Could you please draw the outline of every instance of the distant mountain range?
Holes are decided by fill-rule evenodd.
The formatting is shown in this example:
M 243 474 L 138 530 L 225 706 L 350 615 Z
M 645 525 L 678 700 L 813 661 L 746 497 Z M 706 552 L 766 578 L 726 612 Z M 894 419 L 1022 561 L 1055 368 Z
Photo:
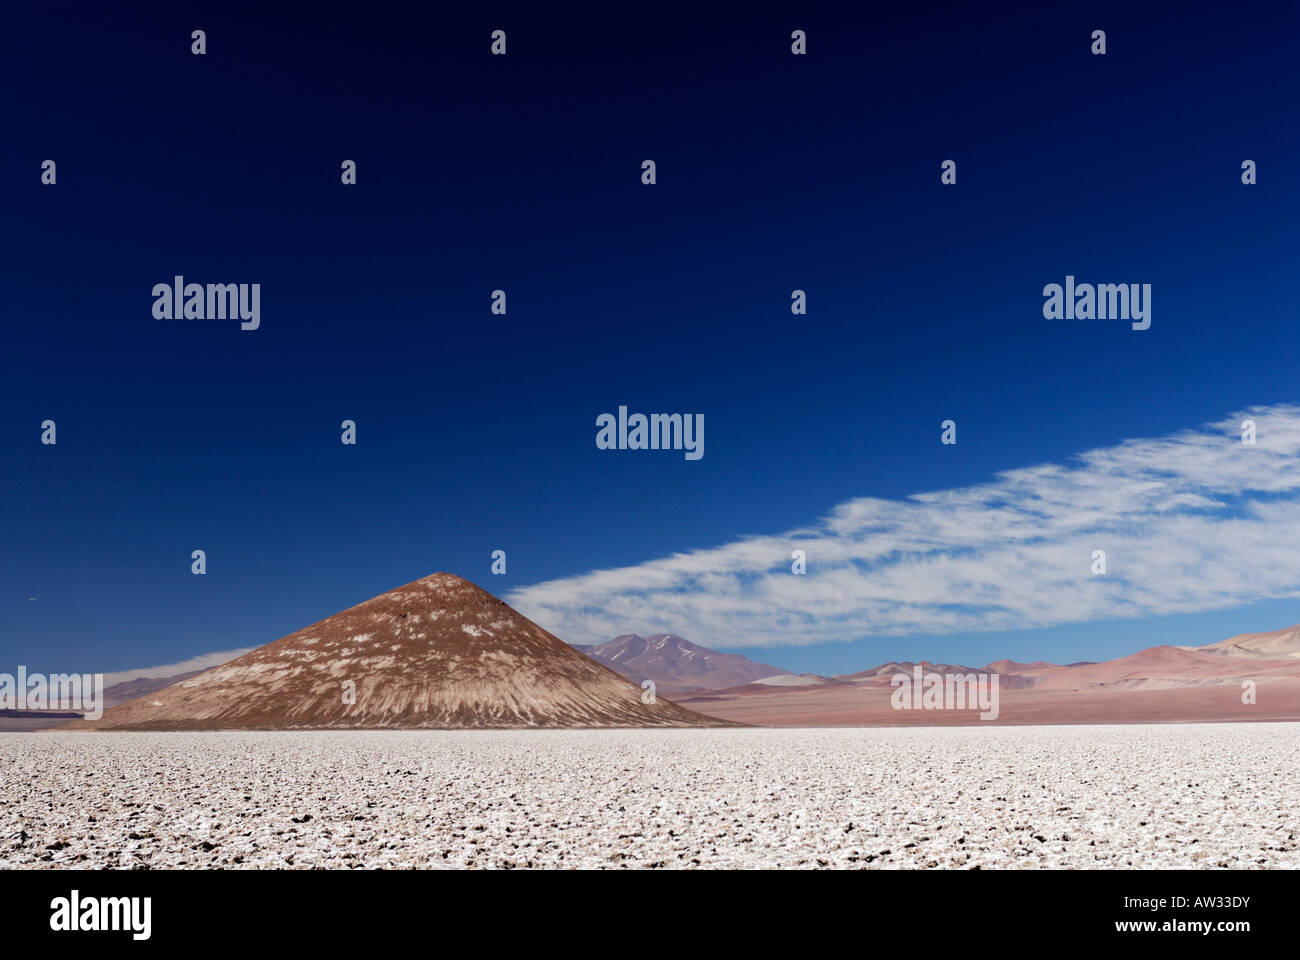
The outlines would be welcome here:
M 95 727 L 132 727 L 152 729 L 335 726 L 691 725 L 715 718 L 756 724 L 817 725 L 968 722 L 949 713 L 905 715 L 888 708 L 892 677 L 920 666 L 925 673 L 997 673 L 1005 704 L 1000 722 L 1047 723 L 1235 719 L 1300 719 L 1300 625 L 1264 633 L 1240 635 L 1201 646 L 1157 646 L 1109 661 L 1065 664 L 997 660 L 983 667 L 902 660 L 835 677 L 794 673 L 732 653 L 712 650 L 674 634 L 624 635 L 598 645 L 565 645 L 467 581 L 443 573 L 400 588 L 221 666 L 167 677 L 140 677 L 105 689 L 106 707 L 113 708 Z M 358 685 L 365 696 L 358 709 L 343 711 L 332 693 L 318 702 L 310 687 L 284 684 L 329 652 L 332 678 L 349 662 L 364 679 L 372 669 L 355 656 L 378 657 L 382 643 L 387 653 L 374 662 L 379 675 Z M 646 711 L 634 686 L 612 688 L 613 673 L 587 674 L 592 660 L 637 685 L 652 679 L 664 705 Z M 43 717 L 0 716 L 0 730 L 43 727 L 66 721 L 49 712 Z M 1259 687 L 1258 709 L 1242 709 L 1241 687 L 1249 679 Z
M 156 691 L 196 676 L 204 671 L 200 669 L 164 677 L 153 677 L 141 676 L 109 686 L 104 689 L 104 706 L 109 707 Z
M 598 645 L 574 645 L 575 649 L 613 669 L 639 685 L 647 679 L 655 683 L 657 693 L 668 694 L 733 687 L 760 681 L 765 678 L 790 674 L 781 668 L 754 662 L 739 654 L 720 652 L 703 647 L 674 634 L 657 634 L 646 637 L 628 634 Z
M 980 668 L 949 664 L 893 662 L 855 673 L 828 677 L 803 675 L 799 678 L 773 677 L 721 690 L 689 693 L 678 697 L 680 703 L 715 716 L 758 725 L 805 726 L 944 724 L 980 723 L 974 713 L 949 711 L 914 712 L 893 710 L 890 702 L 891 680 L 898 673 L 911 675 L 916 665 L 933 674 L 997 674 L 1002 705 L 998 723 L 1087 723 L 1300 720 L 1300 626 L 1265 633 L 1241 635 L 1203 646 L 1154 646 L 1114 660 L 1061 665 L 1045 662 L 1022 663 L 1003 659 Z

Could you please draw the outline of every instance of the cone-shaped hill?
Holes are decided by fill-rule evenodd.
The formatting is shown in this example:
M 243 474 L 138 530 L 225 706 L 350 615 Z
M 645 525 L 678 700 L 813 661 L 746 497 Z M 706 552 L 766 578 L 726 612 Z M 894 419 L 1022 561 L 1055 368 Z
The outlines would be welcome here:
M 605 666 L 586 657 L 482 589 L 454 575 L 439 572 L 373 598 L 198 675 L 106 710 L 99 721 L 78 721 L 68 727 L 107 730 L 154 730 L 730 726 L 734 724 L 697 713 L 662 699 L 643 704 L 641 689 Z

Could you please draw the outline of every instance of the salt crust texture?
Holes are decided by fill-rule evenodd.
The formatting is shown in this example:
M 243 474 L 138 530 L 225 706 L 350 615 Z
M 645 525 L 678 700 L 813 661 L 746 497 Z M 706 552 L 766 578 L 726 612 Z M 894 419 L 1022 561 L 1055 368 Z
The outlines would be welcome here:
M 0 734 L 7 788 L 0 800 L 0 867 L 215 868 L 698 868 L 1039 868 L 1300 868 L 1300 724 L 1231 724 L 877 729 L 130 733 Z

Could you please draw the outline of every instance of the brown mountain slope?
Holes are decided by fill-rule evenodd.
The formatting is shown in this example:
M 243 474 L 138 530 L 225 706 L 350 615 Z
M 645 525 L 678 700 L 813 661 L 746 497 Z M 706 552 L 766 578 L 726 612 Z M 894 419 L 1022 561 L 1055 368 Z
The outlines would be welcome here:
M 69 724 L 72 728 L 149 730 L 667 726 L 716 726 L 728 724 L 667 702 L 643 703 L 641 689 L 567 645 L 482 589 L 456 576 L 440 572 L 371 599 L 199 675 L 106 710 L 100 721 Z M 354 703 L 344 702 L 349 683 L 355 690 Z

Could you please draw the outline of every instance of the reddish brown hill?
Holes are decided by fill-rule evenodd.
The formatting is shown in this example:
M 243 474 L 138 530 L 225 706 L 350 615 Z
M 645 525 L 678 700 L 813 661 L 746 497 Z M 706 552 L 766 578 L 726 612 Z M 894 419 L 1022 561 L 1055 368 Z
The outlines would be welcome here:
M 101 729 L 187 730 L 210 729 L 469 728 L 727 725 L 663 700 L 645 705 L 640 688 L 556 638 L 487 592 L 458 577 L 441 572 L 413 582 L 334 615 L 222 665 L 108 710 L 98 722 L 81 721 L 68 726 Z M 347 683 L 355 687 L 355 703 L 344 702 Z
M 1236 657 L 1259 657 L 1269 659 L 1300 659 L 1300 624 L 1275 631 L 1253 634 L 1244 634 L 1199 647 L 1185 647 L 1181 649 L 1211 653 L 1216 653 Z
M 1019 662 L 1008 659 L 1002 659 L 988 664 L 984 669 L 989 672 L 1007 675 L 1035 676 L 1046 672 L 1060 669 L 1060 665 L 1042 661 L 1038 661 L 1026 663 Z
M 1165 645 L 1145 649 L 1125 657 L 1107 661 L 1066 666 L 1044 671 L 1036 677 L 1035 688 L 1081 690 L 1105 687 L 1151 688 L 1238 683 L 1243 679 L 1300 679 L 1300 663 L 1293 659 L 1271 659 L 1227 656 L 1220 653 L 1201 652 L 1206 648 L 1189 649 Z
M 939 664 L 924 660 L 918 663 L 910 661 L 892 662 L 854 673 L 837 675 L 835 679 L 859 684 L 866 683 L 878 684 L 889 686 L 895 674 L 904 674 L 911 677 L 916 666 L 921 666 L 924 673 L 951 674 L 981 673 L 980 668 L 948 664 Z

